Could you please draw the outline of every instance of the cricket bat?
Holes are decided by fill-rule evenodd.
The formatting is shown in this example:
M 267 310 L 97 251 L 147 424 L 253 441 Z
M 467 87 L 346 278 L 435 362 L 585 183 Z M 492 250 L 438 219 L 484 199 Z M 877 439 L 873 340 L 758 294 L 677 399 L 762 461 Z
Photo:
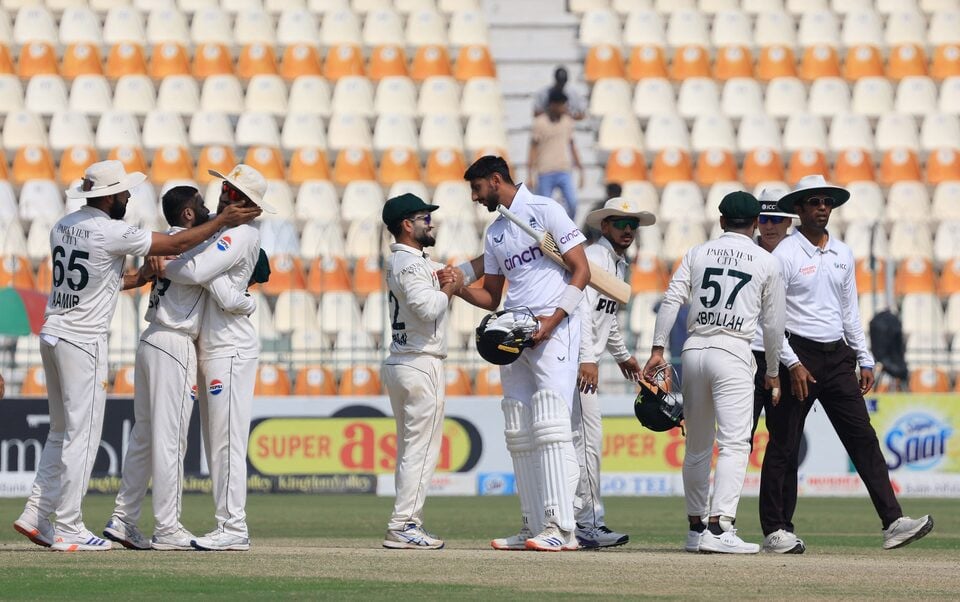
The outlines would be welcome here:
M 624 305 L 629 302 L 631 289 L 629 284 L 588 260 L 591 273 L 589 284 L 592 288 Z M 536 241 L 545 255 L 559 265 L 570 271 L 570 267 L 564 262 L 558 246 L 550 233 L 541 232 L 533 228 L 521 218 L 500 204 L 496 210 L 507 219 L 515 224 Z

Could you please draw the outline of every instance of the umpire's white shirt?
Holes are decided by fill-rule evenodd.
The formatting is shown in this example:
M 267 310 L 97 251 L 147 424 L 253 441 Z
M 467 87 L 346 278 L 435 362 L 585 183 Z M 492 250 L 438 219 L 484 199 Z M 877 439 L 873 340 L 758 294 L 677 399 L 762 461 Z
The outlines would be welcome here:
M 431 260 L 424 252 L 403 244 L 395 243 L 391 245 L 392 254 L 386 264 L 385 277 L 388 289 L 388 308 L 392 331 L 391 354 L 415 353 L 432 355 L 442 359 L 447 356 L 446 325 L 450 298 L 441 291 L 436 271 L 443 266 Z
M 688 337 L 683 350 L 716 347 L 727 348 L 736 356 L 753 363 L 750 346 L 759 320 L 763 330 L 768 376 L 775 377 L 779 372 L 779 358 L 784 328 L 784 288 L 778 262 L 772 255 L 755 244 L 750 237 L 735 232 L 725 232 L 721 236 L 693 248 L 686 253 L 672 278 L 657 316 L 653 345 L 664 347 L 680 306 L 689 299 L 691 304 L 687 320 Z M 742 342 L 743 354 L 738 348 L 737 341 Z
M 825 249 L 815 246 L 798 231 L 783 240 L 772 253 L 779 260 L 786 289 L 786 304 L 787 310 L 786 331 L 817 342 L 833 342 L 843 339 L 856 351 L 860 367 L 873 368 L 875 361 L 867 348 L 860 316 L 855 277 L 855 261 L 851 248 L 829 235 Z M 799 360 L 787 345 L 781 359 L 786 366 L 793 366 Z
M 484 249 L 484 273 L 494 275 L 503 275 L 509 283 L 504 307 L 511 308 L 526 306 L 536 315 L 551 315 L 555 310 L 562 294 L 569 282 L 569 272 L 545 256 L 534 239 L 515 224 L 499 215 L 487 230 Z M 511 212 L 528 222 L 533 229 L 551 233 L 562 254 L 587 240 L 567 214 L 561 205 L 551 198 L 534 195 L 521 183 L 509 208 Z
M 86 205 L 60 219 L 53 227 L 50 234 L 50 242 L 53 265 L 53 285 L 46 308 L 44 325 L 40 334 L 82 343 L 93 343 L 108 332 L 120 291 L 124 261 L 127 255 L 147 256 L 152 243 L 152 232 L 110 217 L 99 209 Z
M 587 287 L 579 309 L 581 316 L 580 363 L 596 363 L 605 349 L 619 362 L 627 361 L 630 357 L 621 333 L 617 313 L 620 307 L 617 302 L 591 287 Z M 589 261 L 620 279 L 625 279 L 627 263 L 625 258 L 617 254 L 610 243 L 605 237 L 601 237 L 597 242 L 587 247 L 585 252 Z

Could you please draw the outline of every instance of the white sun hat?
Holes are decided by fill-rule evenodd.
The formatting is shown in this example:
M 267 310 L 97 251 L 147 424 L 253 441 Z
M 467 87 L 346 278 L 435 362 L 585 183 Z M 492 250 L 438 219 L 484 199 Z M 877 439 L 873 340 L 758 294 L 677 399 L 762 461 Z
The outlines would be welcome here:
M 122 162 L 115 160 L 106 160 L 92 164 L 86 168 L 83 178 L 78 185 L 72 186 L 65 191 L 67 198 L 76 199 L 104 197 L 129 190 L 144 182 L 146 178 L 145 174 L 138 172 L 127 173 Z
M 826 195 L 834 200 L 834 208 L 838 207 L 847 201 L 850 197 L 849 191 L 843 188 L 829 184 L 822 174 L 814 174 L 801 177 L 794 190 L 781 198 L 778 202 L 779 210 L 793 214 L 795 202 L 817 195 Z
M 268 203 L 264 202 L 263 198 L 267 190 L 267 181 L 260 172 L 246 164 L 237 164 L 228 174 L 224 175 L 212 169 L 208 170 L 209 174 L 217 178 L 224 180 L 239 190 L 253 202 L 262 208 L 265 212 L 273 214 L 277 211 Z
M 648 226 L 656 223 L 656 218 L 652 213 L 640 210 L 639 204 L 634 199 L 627 199 L 620 197 L 615 197 L 608 200 L 601 209 L 595 210 L 588 214 L 586 220 L 587 225 L 600 230 L 601 222 L 608 217 L 626 217 L 639 219 L 639 226 Z

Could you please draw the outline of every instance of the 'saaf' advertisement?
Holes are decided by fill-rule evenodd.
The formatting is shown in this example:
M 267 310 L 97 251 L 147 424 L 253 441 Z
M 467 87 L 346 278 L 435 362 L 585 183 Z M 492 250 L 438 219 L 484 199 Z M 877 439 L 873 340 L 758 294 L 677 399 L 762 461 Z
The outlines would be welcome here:
M 255 399 L 248 454 L 250 492 L 392 493 L 397 443 L 389 402 L 384 398 L 310 398 L 286 397 Z M 951 395 L 886 395 L 868 399 L 870 414 L 896 490 L 906 496 L 960 497 L 960 444 L 955 433 L 960 420 L 960 397 Z M 432 485 L 434 495 L 509 495 L 515 492 L 510 456 L 505 449 L 500 399 L 482 397 L 448 398 L 438 473 Z M 684 437 L 679 429 L 657 434 L 642 428 L 631 414 L 633 399 L 621 396 L 603 398 L 604 428 L 602 487 L 608 495 L 682 495 L 681 470 L 684 452 Z M 0 496 L 27 496 L 49 424 L 46 400 L 9 399 L 0 404 Z M 800 454 L 800 490 L 807 495 L 866 495 L 862 485 L 822 407 L 816 404 L 808 417 Z M 116 492 L 133 423 L 132 400 L 112 399 L 108 401 L 102 441 L 90 487 L 92 492 Z M 210 487 L 199 428 L 199 412 L 193 412 L 185 467 L 187 491 L 208 492 Z M 756 495 L 767 435 L 762 418 L 753 442 L 744 494 Z

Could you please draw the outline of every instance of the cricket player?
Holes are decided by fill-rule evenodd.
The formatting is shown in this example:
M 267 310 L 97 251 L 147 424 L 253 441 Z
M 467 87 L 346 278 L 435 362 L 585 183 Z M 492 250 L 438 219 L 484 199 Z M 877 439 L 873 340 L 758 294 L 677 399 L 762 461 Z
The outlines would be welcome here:
M 242 288 L 235 287 L 225 274 L 220 274 L 202 286 L 175 283 L 159 275 L 154 279 L 145 319 L 150 325 L 141 335 L 136 357 L 134 408 L 135 420 L 123 464 L 123 476 L 114 511 L 104 529 L 104 536 L 131 549 L 192 550 L 191 541 L 196 538 L 180 524 L 183 463 L 196 388 L 196 354 L 195 343 L 201 327 L 207 291 L 225 311 L 249 316 L 256 308 L 256 301 Z M 174 233 L 209 221 L 209 212 L 198 190 L 190 186 L 178 186 L 169 190 L 162 199 L 163 212 Z M 151 476 L 155 525 L 153 539 L 147 540 L 137 528 L 142 503 Z M 181 258 L 188 260 L 206 248 L 212 239 L 182 254 Z
M 758 321 L 762 324 L 767 365 L 766 386 L 772 390 L 773 404 L 779 400 L 779 356 L 783 340 L 785 314 L 783 281 L 777 260 L 752 241 L 761 204 L 749 193 L 738 191 L 725 195 L 720 204 L 722 235 L 688 251 L 673 276 L 658 313 L 650 358 L 644 366 L 644 376 L 649 381 L 664 363 L 663 349 L 681 304 L 691 302 L 687 323 L 688 337 L 682 352 L 684 414 L 687 434 L 683 474 L 689 529 L 685 549 L 691 551 L 745 554 L 759 552 L 759 545 L 744 542 L 733 527 L 749 456 L 753 406 L 753 380 L 756 367 L 750 347 Z M 712 501 L 708 504 L 712 454 L 715 441 L 719 448 Z
M 484 287 L 462 289 L 459 294 L 470 303 L 492 311 L 499 306 L 505 281 L 510 282 L 505 305 L 509 308 L 526 307 L 535 314 L 540 326 L 533 336 L 535 347 L 528 349 L 514 362 L 501 367 L 506 444 L 513 460 L 521 506 L 522 526 L 518 534 L 493 540 L 490 545 L 499 550 L 565 551 L 578 549 L 574 511 L 579 468 L 574 448 L 570 414 L 576 385 L 580 336 L 578 308 L 591 273 L 584 250 L 585 237 L 558 203 L 548 198 L 533 195 L 524 185 L 513 184 L 506 162 L 501 157 L 483 156 L 467 169 L 464 178 L 470 183 L 473 200 L 493 212 L 501 204 L 529 223 L 532 227 L 553 234 L 570 273 L 545 256 L 536 242 L 515 224 L 500 215 L 487 230 L 483 257 Z
M 259 351 L 259 338 L 252 322 L 248 316 L 227 311 L 219 305 L 213 295 L 208 295 L 204 305 L 204 318 L 198 339 L 198 388 L 203 436 L 211 475 L 217 528 L 192 542 L 193 547 L 204 550 L 249 551 L 249 534 L 245 516 L 247 460 L 247 448 Z M 260 251 L 258 229 L 250 224 L 219 231 L 217 239 L 196 256 L 171 261 L 166 266 L 165 277 L 174 282 L 191 285 L 201 285 L 224 273 L 232 287 L 244 290 L 255 269 Z M 234 206 L 247 207 L 259 206 L 269 213 L 276 212 L 262 200 L 268 186 L 264 177 L 249 165 L 238 164 L 225 176 L 211 169 L 210 174 L 223 180 L 217 213 Z
M 60 219 L 51 230 L 52 284 L 41 335 L 41 352 L 48 388 L 50 430 L 42 452 L 35 480 L 22 514 L 14 523 L 14 528 L 37 544 L 64 551 L 109 551 L 111 543 L 90 533 L 83 521 L 81 507 L 100 442 L 108 378 L 107 365 L 107 336 L 120 289 L 142 284 L 137 275 L 122 276 L 125 256 L 178 255 L 199 244 L 222 228 L 249 222 L 261 212 L 256 208 L 231 210 L 202 225 L 170 235 L 150 232 L 123 222 L 131 189 L 146 180 L 142 172 L 126 173 L 121 161 L 110 160 L 92 164 L 86 169 L 80 186 L 66 190 L 68 198 L 87 199 L 86 205 Z
M 619 546 L 629 542 L 629 535 L 610 530 L 606 525 L 600 487 L 600 471 L 602 452 L 602 420 L 598 395 L 598 358 L 607 349 L 618 363 L 625 378 L 635 381 L 640 377 L 640 366 L 626 348 L 617 318 L 618 302 L 588 287 L 581 305 L 581 332 L 578 385 L 573 404 L 573 434 L 580 467 L 580 478 L 577 493 L 583 504 L 576 515 L 577 529 L 576 535 L 581 548 L 595 548 Z M 633 242 L 636 229 L 654 224 L 656 219 L 653 214 L 640 210 L 634 201 L 617 197 L 608 200 L 603 207 L 588 214 L 586 221 L 588 225 L 601 231 L 602 236 L 596 243 L 586 247 L 588 261 L 625 280 L 627 264 L 625 253 Z
M 463 272 L 431 261 L 422 249 L 435 245 L 434 228 L 431 224 L 431 213 L 438 208 L 409 193 L 388 200 L 382 211 L 382 220 L 395 239 L 385 270 L 389 298 L 392 333 L 390 354 L 384 362 L 382 373 L 397 425 L 396 500 L 382 545 L 391 549 L 438 549 L 444 547 L 444 541 L 424 530 L 422 517 L 425 497 L 439 457 L 443 433 L 445 380 L 443 362 L 447 353 L 446 328 L 450 298 L 463 284 Z

